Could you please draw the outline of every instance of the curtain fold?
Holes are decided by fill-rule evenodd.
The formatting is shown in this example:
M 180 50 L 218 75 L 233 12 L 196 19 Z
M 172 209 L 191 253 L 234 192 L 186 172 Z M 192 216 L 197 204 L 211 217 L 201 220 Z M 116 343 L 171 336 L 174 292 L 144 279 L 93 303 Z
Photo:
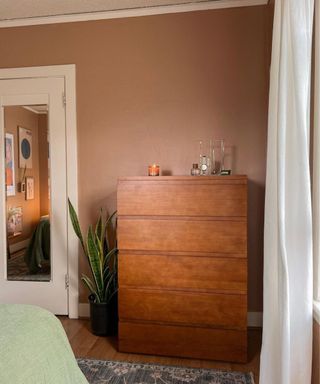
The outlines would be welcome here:
M 312 269 L 312 224 L 309 161 L 310 99 L 313 10 L 313 0 L 276 0 L 274 18 L 270 80 L 267 163 L 264 241 L 264 294 L 263 337 L 260 370 L 260 384 L 309 384 L 311 380 L 312 340 L 312 288 L 313 284 Z

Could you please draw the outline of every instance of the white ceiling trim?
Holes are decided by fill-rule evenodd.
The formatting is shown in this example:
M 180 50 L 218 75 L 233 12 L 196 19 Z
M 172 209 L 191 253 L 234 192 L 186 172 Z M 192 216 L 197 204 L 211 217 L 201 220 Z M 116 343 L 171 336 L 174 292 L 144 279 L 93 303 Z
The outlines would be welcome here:
M 36 17 L 18 19 L 4 20 L 0 21 L 0 28 L 38 25 L 49 24 L 74 22 L 111 19 L 133 17 L 153 15 L 175 13 L 220 9 L 227 8 L 266 5 L 268 0 L 213 0 L 207 1 L 184 4 L 161 6 L 146 7 L 142 8 L 95 12 L 52 16 Z
M 23 108 L 32 112 L 36 114 L 46 114 L 48 113 L 47 108 L 47 106 L 23 106 Z

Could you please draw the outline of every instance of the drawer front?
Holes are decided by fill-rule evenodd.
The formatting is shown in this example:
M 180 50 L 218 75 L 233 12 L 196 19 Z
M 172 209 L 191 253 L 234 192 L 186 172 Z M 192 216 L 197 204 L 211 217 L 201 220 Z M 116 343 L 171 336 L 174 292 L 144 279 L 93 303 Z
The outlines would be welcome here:
M 218 328 L 232 328 L 245 330 L 247 325 L 247 304 L 246 295 L 192 293 L 179 291 L 157 290 L 130 289 L 120 287 L 119 292 L 119 316 L 120 320 L 132 320 L 179 324 L 189 325 L 214 326 Z
M 247 226 L 246 221 L 236 221 L 222 220 L 218 221 L 208 220 L 154 220 L 145 218 L 143 219 L 126 219 L 119 216 L 118 225 L 118 246 L 120 250 L 132 250 L 186 252 L 198 252 L 240 254 L 246 255 L 247 249 Z
M 238 216 L 243 217 L 247 217 L 247 189 L 246 184 L 225 184 L 220 185 L 193 183 L 179 183 L 173 184 L 162 182 L 157 183 L 149 182 L 144 183 L 124 182 L 119 182 L 118 187 L 118 215 L 165 216 L 169 214 L 173 216 L 202 216 L 233 217 Z
M 195 358 L 218 360 L 237 362 L 247 362 L 247 331 L 225 330 L 202 328 L 197 328 L 178 326 L 168 326 L 156 324 L 147 324 L 124 322 L 120 321 L 119 326 L 119 348 L 120 352 L 140 353 L 156 355 L 164 355 Z
M 159 288 L 207 291 L 227 291 L 245 294 L 247 291 L 247 260 L 245 259 L 210 257 L 186 256 L 163 255 L 149 254 L 132 254 L 120 251 L 119 256 L 119 286 Z

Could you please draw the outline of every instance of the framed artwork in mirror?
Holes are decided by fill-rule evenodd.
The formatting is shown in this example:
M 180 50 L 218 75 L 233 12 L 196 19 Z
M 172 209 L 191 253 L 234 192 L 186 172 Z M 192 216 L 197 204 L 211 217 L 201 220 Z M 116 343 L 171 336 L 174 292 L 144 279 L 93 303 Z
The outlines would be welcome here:
M 5 137 L 5 172 L 6 192 L 7 196 L 14 196 L 15 194 L 15 173 L 14 152 L 14 135 L 6 132 Z
M 26 177 L 25 182 L 25 186 L 26 200 L 30 200 L 34 199 L 34 178 L 32 177 Z
M 21 234 L 22 232 L 22 207 L 11 207 L 8 209 L 7 216 L 7 231 L 8 237 L 13 237 Z
M 32 131 L 28 129 L 21 127 L 19 127 L 19 168 L 24 168 L 31 169 L 32 167 Z

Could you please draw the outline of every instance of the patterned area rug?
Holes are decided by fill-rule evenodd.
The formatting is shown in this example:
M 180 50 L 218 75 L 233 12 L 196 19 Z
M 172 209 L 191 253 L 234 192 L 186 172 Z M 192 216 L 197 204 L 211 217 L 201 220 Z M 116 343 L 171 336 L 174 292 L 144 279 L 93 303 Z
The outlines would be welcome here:
M 13 281 L 50 281 L 50 265 L 49 261 L 45 261 L 41 270 L 36 274 L 31 274 L 29 273 L 27 265 L 24 260 L 25 249 L 17 252 L 11 255 L 10 259 L 8 259 L 8 280 Z
M 86 359 L 77 359 L 79 366 L 85 375 L 90 384 L 254 384 L 253 375 L 250 373 L 235 372 L 229 371 L 209 370 L 159 365 L 110 361 L 106 361 Z

